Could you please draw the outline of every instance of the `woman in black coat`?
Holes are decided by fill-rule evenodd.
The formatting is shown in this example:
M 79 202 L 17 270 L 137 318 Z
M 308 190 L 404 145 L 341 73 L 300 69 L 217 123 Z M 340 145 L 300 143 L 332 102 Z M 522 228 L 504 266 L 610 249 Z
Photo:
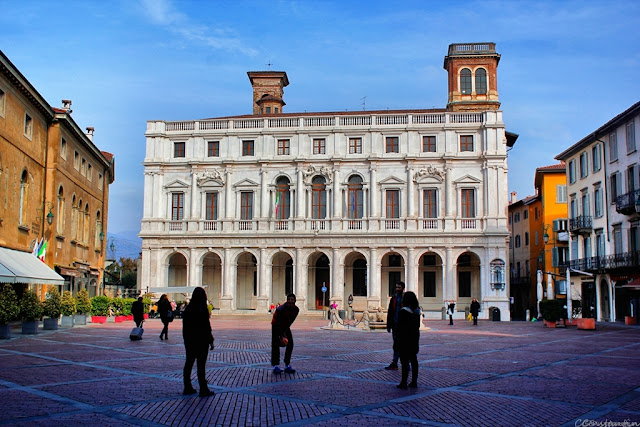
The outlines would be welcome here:
M 470 312 L 472 316 L 474 326 L 475 325 L 477 325 L 479 311 L 480 309 L 480 305 L 476 298 L 473 298 L 472 302 L 470 305 Z
M 183 314 L 183 336 L 186 354 L 186 360 L 183 371 L 184 390 L 182 394 L 186 395 L 195 394 L 196 392 L 191 383 L 191 375 L 193 364 L 197 359 L 197 375 L 200 388 L 199 395 L 203 397 L 210 396 L 214 394 L 208 387 L 205 372 L 205 367 L 209 349 L 214 349 L 214 340 L 209 319 L 210 315 L 207 305 L 207 298 L 205 290 L 200 287 L 194 289 L 193 295 Z
M 399 351 L 402 368 L 402 378 L 400 383 L 397 387 L 403 389 L 407 389 L 407 383 L 409 366 L 411 362 L 412 380 L 408 387 L 417 388 L 418 366 L 417 356 L 419 349 L 419 344 L 421 313 L 418 307 L 418 301 L 415 293 L 410 291 L 404 293 L 402 303 L 403 307 L 398 314 L 398 321 L 396 325 L 396 340 L 394 344 L 394 351 Z
M 172 320 L 173 313 L 172 312 L 171 304 L 166 294 L 163 294 L 157 304 L 157 310 L 159 315 L 164 326 L 162 332 L 161 330 L 160 338 L 162 341 L 163 337 L 168 340 L 168 325 Z M 171 318 L 169 318 L 169 312 L 171 312 Z

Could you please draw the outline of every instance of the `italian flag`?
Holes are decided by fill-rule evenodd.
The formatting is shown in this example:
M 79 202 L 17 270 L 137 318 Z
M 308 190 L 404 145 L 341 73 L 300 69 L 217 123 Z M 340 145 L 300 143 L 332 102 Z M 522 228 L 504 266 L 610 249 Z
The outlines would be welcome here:
M 276 191 L 275 200 L 275 205 L 274 210 L 275 214 L 275 218 L 278 218 L 279 207 L 280 197 L 280 192 L 278 191 Z
M 42 243 L 38 251 L 37 257 L 43 262 L 45 261 L 46 252 L 47 246 L 47 242 L 45 239 L 44 243 Z

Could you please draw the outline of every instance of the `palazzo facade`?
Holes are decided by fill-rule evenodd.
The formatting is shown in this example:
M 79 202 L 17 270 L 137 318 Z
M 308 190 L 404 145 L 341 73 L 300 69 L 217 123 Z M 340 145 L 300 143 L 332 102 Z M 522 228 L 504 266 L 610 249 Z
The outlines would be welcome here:
M 252 115 L 185 121 L 148 121 L 146 135 L 144 211 L 141 227 L 142 249 L 142 290 L 158 287 L 204 286 L 214 307 L 224 311 L 254 310 L 266 313 L 270 305 L 285 302 L 287 293 L 295 292 L 301 311 L 319 310 L 335 301 L 343 309 L 351 299 L 354 306 L 385 306 L 398 279 L 417 295 L 427 317 L 440 318 L 444 300 L 456 300 L 460 317 L 474 296 L 483 306 L 481 317 L 488 318 L 491 306 L 500 309 L 502 320 L 509 320 L 509 301 L 505 274 L 508 257 L 507 196 L 507 146 L 512 146 L 517 136 L 506 132 L 499 107 L 496 69 L 500 58 L 493 43 L 452 44 L 443 64 L 449 75 L 449 98 L 446 108 L 424 110 L 284 113 L 284 88 L 290 83 L 285 71 L 248 72 L 253 89 Z

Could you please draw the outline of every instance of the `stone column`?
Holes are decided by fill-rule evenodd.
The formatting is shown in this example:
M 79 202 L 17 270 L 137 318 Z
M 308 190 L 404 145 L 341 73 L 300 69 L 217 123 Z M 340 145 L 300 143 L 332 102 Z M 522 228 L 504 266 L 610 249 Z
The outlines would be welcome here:
M 267 258 L 266 252 L 266 248 L 262 247 L 260 249 L 260 255 L 257 281 L 258 279 L 258 289 L 257 304 L 256 311 L 259 313 L 264 313 L 268 312 L 269 308 L 269 296 L 267 293 L 267 277 L 272 275 L 267 271 L 269 264 Z
M 377 259 L 377 248 L 373 247 L 370 248 L 369 271 L 369 278 L 368 289 L 367 306 L 379 306 L 381 301 L 381 280 L 380 265 Z
M 453 248 L 447 246 L 446 251 L 446 261 L 443 267 L 443 295 L 445 300 L 451 300 L 456 298 L 455 285 L 455 275 L 456 265 L 454 265 L 453 256 Z
M 224 248 L 224 257 L 222 265 L 223 270 L 222 274 L 223 278 L 222 289 L 222 295 L 220 298 L 220 307 L 221 311 L 229 311 L 233 310 L 233 277 L 235 276 L 234 267 L 231 258 L 231 252 L 230 248 Z
M 147 219 L 153 217 L 153 208 L 154 198 L 158 193 L 155 192 L 153 187 L 154 183 L 154 172 L 144 172 L 144 196 L 143 203 L 144 201 L 143 212 L 143 219 Z
M 413 247 L 409 247 L 408 250 L 407 261 L 405 265 L 406 277 L 406 289 L 412 291 L 418 296 L 418 282 L 417 278 L 418 276 L 417 265 L 414 261 L 414 254 L 415 250 Z
M 307 271 L 307 264 L 303 262 L 303 255 L 302 248 L 298 247 L 295 252 L 294 269 L 294 292 L 296 295 L 297 305 L 302 312 L 307 311 L 306 301 L 308 296 L 308 286 L 305 275 Z
M 196 261 L 197 257 L 197 249 L 193 247 L 189 249 L 189 259 L 188 263 L 189 267 L 188 269 L 187 286 L 201 286 L 201 281 L 202 275 L 198 276 L 198 266 Z M 202 271 L 202 266 L 200 263 L 199 268 L 201 274 Z
M 370 203 L 371 207 L 370 212 L 370 217 L 376 219 L 380 217 L 380 208 L 378 200 L 378 195 L 377 174 L 376 165 L 371 165 L 369 169 L 370 173 L 370 187 L 371 191 L 370 198 Z
M 407 192 L 406 196 L 407 202 L 407 211 L 404 216 L 408 218 L 415 218 L 415 202 L 414 185 L 412 177 L 413 169 L 408 165 L 406 169 L 407 173 Z
M 341 274 L 343 267 L 340 262 L 339 249 L 337 248 L 332 248 L 331 271 L 331 277 L 330 292 L 327 296 L 326 306 L 329 306 L 333 302 L 337 302 L 339 306 L 342 300 L 342 295 L 344 292 L 343 280 L 343 275 Z

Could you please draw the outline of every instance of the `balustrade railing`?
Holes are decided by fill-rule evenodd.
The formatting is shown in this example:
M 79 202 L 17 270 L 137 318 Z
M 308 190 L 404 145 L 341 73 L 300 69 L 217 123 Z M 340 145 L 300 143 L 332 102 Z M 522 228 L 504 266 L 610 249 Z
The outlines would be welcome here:
M 618 197 L 616 201 L 616 209 L 618 213 L 628 214 L 637 212 L 640 207 L 640 188 L 627 193 Z
M 477 220 L 475 219 L 461 219 L 460 222 L 460 228 L 464 230 L 472 229 L 476 229 L 477 227 Z
M 386 231 L 387 230 L 399 230 L 401 229 L 400 220 L 394 219 L 392 220 L 388 219 L 384 221 Z
M 169 231 L 182 231 L 183 229 L 183 221 L 170 221 L 169 224 Z
M 576 270 L 591 271 L 611 270 L 627 268 L 630 269 L 636 269 L 640 268 L 640 252 L 636 251 L 615 254 L 583 258 L 569 261 L 569 267 Z
M 569 220 L 569 225 L 570 231 L 591 230 L 592 226 L 592 217 L 588 215 L 581 215 L 576 217 Z
M 217 231 L 220 229 L 218 221 L 210 220 L 204 221 L 202 230 L 207 231 Z
M 430 219 L 422 219 L 420 222 L 422 226 L 422 229 L 427 230 L 431 230 L 438 229 L 441 227 L 439 226 L 440 220 L 438 219 L 434 219 L 428 218 Z

